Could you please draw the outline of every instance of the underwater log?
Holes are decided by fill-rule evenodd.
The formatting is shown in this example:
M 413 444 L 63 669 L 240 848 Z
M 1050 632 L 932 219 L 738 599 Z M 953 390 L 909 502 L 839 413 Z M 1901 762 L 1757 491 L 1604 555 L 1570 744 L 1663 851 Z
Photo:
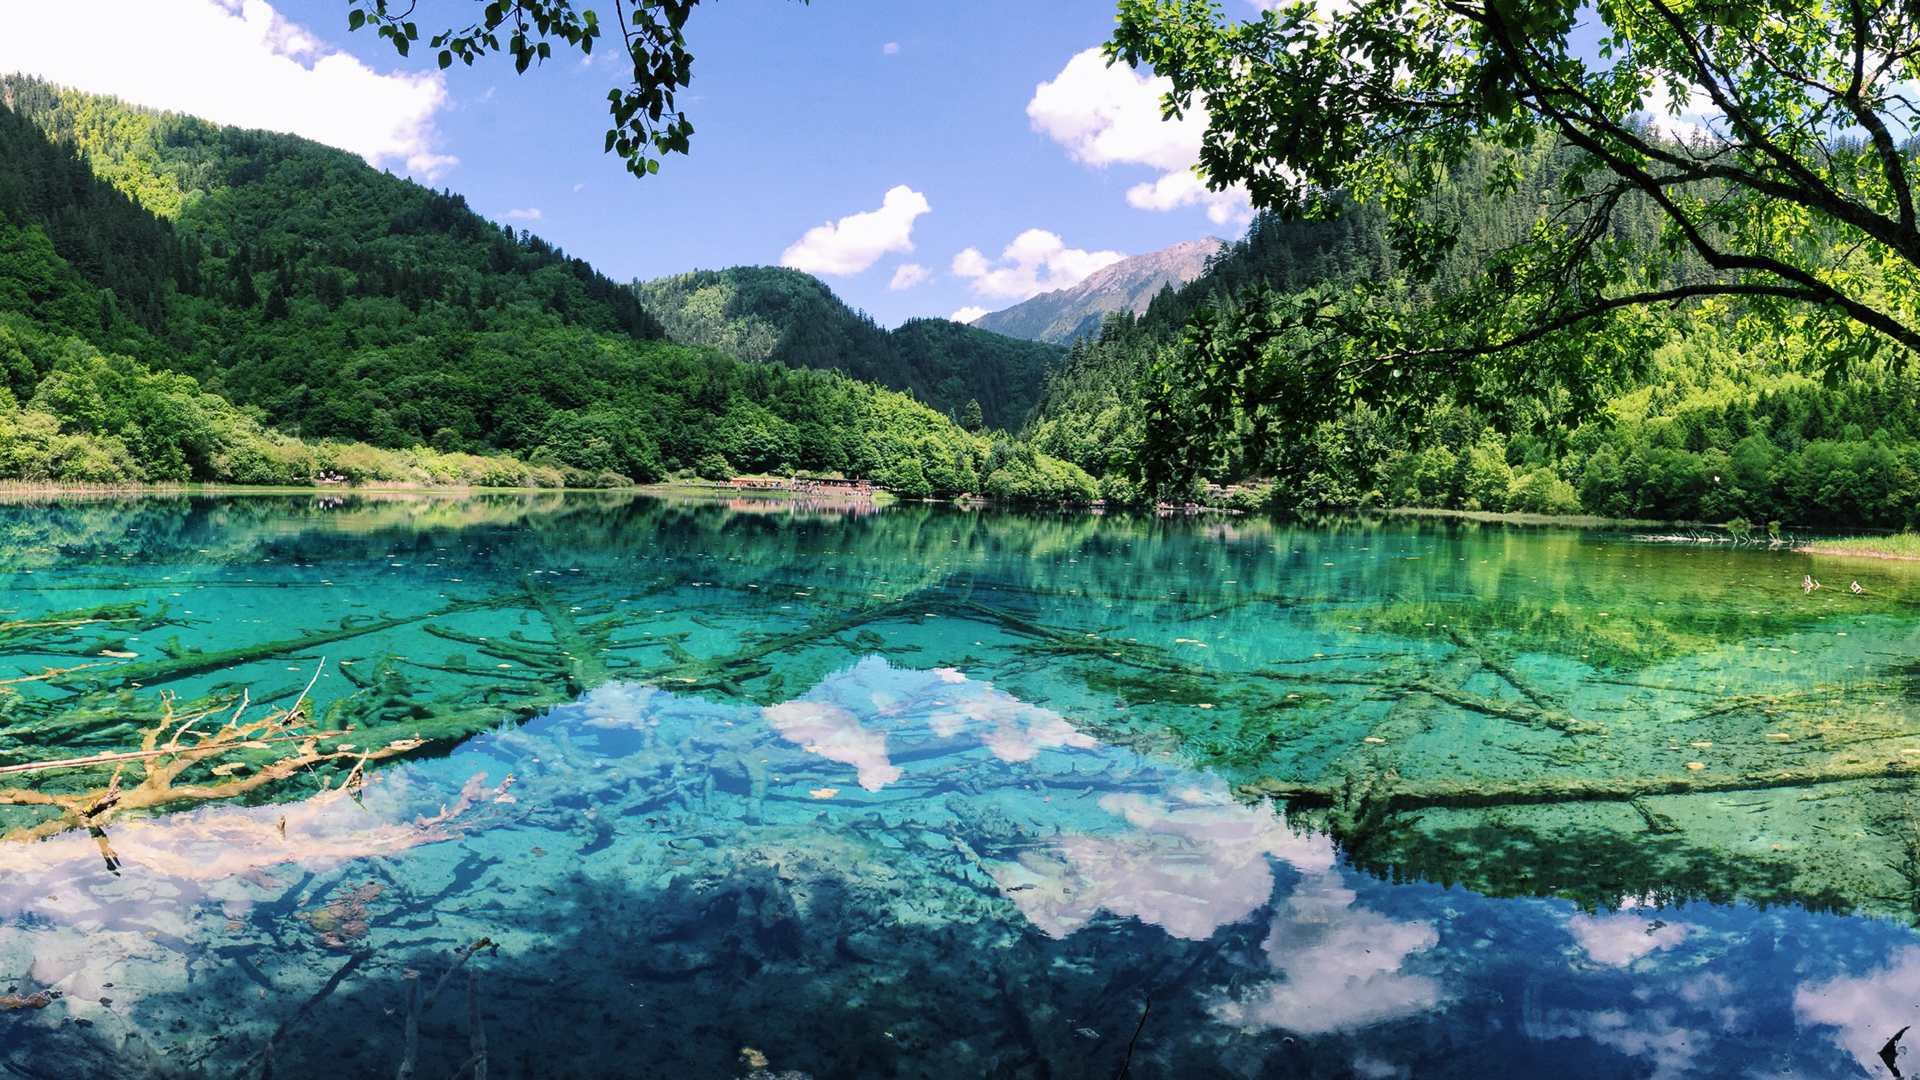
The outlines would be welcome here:
M 1701 773 L 1633 778 L 1540 778 L 1469 783 L 1457 780 L 1402 781 L 1370 787 L 1368 798 L 1377 805 L 1383 803 L 1389 813 L 1436 808 L 1489 808 L 1518 805 L 1572 802 L 1629 801 L 1649 796 L 1724 793 L 1813 786 L 1879 779 L 1914 779 L 1916 767 L 1902 760 L 1841 763 L 1815 768 L 1783 769 L 1737 775 Z M 1248 799 L 1266 798 L 1309 806 L 1337 806 L 1347 794 L 1342 779 L 1301 782 L 1269 778 L 1241 784 L 1235 790 Z

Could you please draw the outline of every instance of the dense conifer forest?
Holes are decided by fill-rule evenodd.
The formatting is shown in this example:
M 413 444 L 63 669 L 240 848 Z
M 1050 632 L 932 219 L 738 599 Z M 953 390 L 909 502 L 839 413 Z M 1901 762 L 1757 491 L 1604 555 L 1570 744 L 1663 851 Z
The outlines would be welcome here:
M 1163 376 L 1195 316 L 1370 286 L 1418 313 L 1486 271 L 1477 255 L 1531 229 L 1574 161 L 1545 137 L 1524 156 L 1517 190 L 1489 196 L 1483 160 L 1458 170 L 1427 209 L 1464 225 L 1458 249 L 1425 281 L 1399 272 L 1382 214 L 1360 205 L 1325 223 L 1262 216 L 1191 285 L 1162 291 L 1143 316 L 1118 315 L 1065 351 L 939 320 L 914 320 L 891 332 L 844 305 L 818 279 L 786 269 L 736 267 L 623 286 L 533 235 L 485 221 L 460 198 L 373 170 L 354 156 L 292 136 L 230 129 L 10 76 L 0 91 L 0 478 L 48 482 L 209 481 L 298 485 L 331 474 L 359 481 L 610 486 L 683 475 L 785 470 L 869 477 L 906 495 L 985 494 L 1014 500 L 1200 498 L 1206 485 L 1238 485 L 1236 503 L 1291 508 L 1405 506 L 1706 520 L 1759 530 L 1776 521 L 1893 528 L 1914 525 L 1920 509 L 1920 382 L 1897 362 L 1870 359 L 1831 379 L 1805 362 L 1806 342 L 1751 334 L 1733 314 L 1707 303 L 1647 315 L 1636 363 L 1608 387 L 1600 416 L 1572 421 L 1550 393 L 1407 394 L 1402 408 L 1354 407 L 1298 438 L 1258 440 L 1250 423 L 1180 491 L 1147 491 L 1138 481 L 1144 379 Z M 1660 225 L 1652 212 L 1615 215 L 1623 237 L 1651 248 Z M 1707 271 L 1678 257 L 1663 271 L 1677 281 Z
M 1920 524 L 1920 379 L 1894 359 L 1865 360 L 1835 379 L 1808 360 L 1808 342 L 1753 333 L 1723 307 L 1698 304 L 1646 315 L 1635 362 L 1616 384 L 1599 388 L 1607 403 L 1597 417 L 1573 423 L 1553 396 L 1488 394 L 1476 401 L 1412 391 L 1392 410 L 1355 407 L 1293 440 L 1228 439 L 1228 449 L 1206 465 L 1193 485 L 1251 483 L 1238 501 L 1287 508 L 1394 506 L 1700 520 L 1763 532 L 1768 522 L 1896 528 Z M 1334 298 L 1357 282 L 1388 283 L 1412 309 L 1486 271 L 1477 254 L 1531 228 L 1572 165 L 1573 157 L 1544 138 L 1523 160 L 1523 185 L 1506 199 L 1487 195 L 1482 158 L 1456 174 L 1428 210 L 1463 223 L 1463 241 L 1432 281 L 1416 282 L 1398 274 L 1382 215 L 1362 205 L 1329 222 L 1291 222 L 1264 215 L 1193 284 L 1161 293 L 1143 317 L 1109 317 L 1098 335 L 1075 343 L 1064 366 L 1051 376 L 1023 434 L 1042 452 L 1076 463 L 1096 475 L 1109 498 L 1143 498 L 1127 466 L 1143 442 L 1139 387 L 1150 372 L 1172 360 L 1196 310 L 1229 311 L 1305 294 Z M 1648 210 L 1618 216 L 1616 228 L 1645 250 L 1657 249 L 1658 218 Z M 1709 272 L 1698 263 L 1676 257 L 1665 273 L 1681 281 Z
M 791 367 L 776 356 L 737 357 L 708 343 L 674 343 L 634 292 L 535 236 L 496 225 L 471 212 L 460 197 L 383 174 L 351 155 L 297 137 L 226 128 L 14 77 L 0 87 L 0 478 L 63 482 L 188 481 L 301 484 L 330 473 L 356 480 L 607 486 L 691 473 L 720 478 L 738 471 L 798 470 L 866 477 L 908 496 L 980 492 L 1034 499 L 1090 499 L 1093 483 L 1081 470 L 1004 439 L 967 431 L 941 410 L 862 381 L 879 370 L 825 371 L 834 339 L 796 348 Z M 1030 398 L 1056 349 L 956 328 L 896 331 L 930 375 L 890 381 L 929 388 L 977 366 L 965 344 L 999 350 L 1018 363 Z M 1026 409 L 990 381 L 943 398 L 954 411 L 981 392 L 1016 425 Z
M 678 342 L 716 346 L 748 362 L 776 361 L 791 367 L 839 370 L 865 381 L 912 393 L 917 399 L 954 418 L 964 418 L 968 402 L 978 402 L 985 427 L 1017 430 L 1032 409 L 1047 374 L 1057 365 L 1065 350 L 1047 343 L 1003 336 L 944 319 L 912 319 L 890 332 L 862 313 L 848 309 L 819 279 L 794 270 L 772 267 L 738 267 L 720 271 L 698 271 L 636 285 L 637 294 Z

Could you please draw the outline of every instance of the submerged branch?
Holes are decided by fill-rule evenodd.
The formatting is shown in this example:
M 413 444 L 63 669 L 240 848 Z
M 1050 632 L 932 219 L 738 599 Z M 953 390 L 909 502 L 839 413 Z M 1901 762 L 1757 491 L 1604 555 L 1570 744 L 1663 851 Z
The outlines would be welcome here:
M 408 625 L 461 610 L 456 607 L 416 615 L 359 622 L 334 630 L 317 632 L 296 638 L 244 646 L 213 652 L 191 652 L 165 660 L 114 665 L 92 675 L 65 675 L 48 681 L 57 686 L 87 686 L 108 683 L 150 685 L 254 661 L 288 656 L 318 646 Z
M 1389 814 L 1437 808 L 1485 808 L 1556 803 L 1628 801 L 1651 796 L 1724 793 L 1826 785 L 1881 779 L 1912 780 L 1917 775 L 1914 766 L 1902 761 L 1878 761 L 1778 770 L 1732 776 L 1705 773 L 1634 778 L 1540 778 L 1470 782 L 1455 780 L 1401 781 L 1397 778 L 1373 785 L 1368 795 Z M 1346 793 L 1340 782 L 1323 780 L 1307 782 L 1265 779 L 1238 785 L 1237 792 L 1249 799 L 1269 798 L 1305 806 L 1337 806 Z

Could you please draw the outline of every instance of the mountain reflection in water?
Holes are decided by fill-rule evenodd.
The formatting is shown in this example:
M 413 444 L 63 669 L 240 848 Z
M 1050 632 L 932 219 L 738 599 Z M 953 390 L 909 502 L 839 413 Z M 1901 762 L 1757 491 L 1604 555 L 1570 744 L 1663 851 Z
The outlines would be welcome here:
M 112 828 L 117 874 L 85 833 L 0 848 L 0 969 L 16 993 L 62 992 L 50 1006 L 0 1013 L 0 1059 L 27 1077 L 388 1074 L 411 1051 L 420 1076 L 452 1076 L 484 1044 L 491 1076 L 745 1076 L 757 1065 L 816 1076 L 1114 1076 L 1147 1000 L 1153 1002 L 1131 1062 L 1138 1076 L 1849 1076 L 1880 1067 L 1877 1050 L 1920 1004 L 1920 953 L 1903 927 L 1792 910 L 1716 906 L 1584 912 L 1561 900 L 1495 899 L 1433 885 L 1393 885 L 1343 867 L 1326 837 L 1294 832 L 1271 806 L 1236 804 L 1220 779 L 1096 740 L 1058 716 L 954 669 L 907 670 L 874 657 L 835 672 L 802 697 L 766 707 L 722 704 L 634 684 L 611 684 L 522 727 L 482 736 L 448 757 L 387 769 L 352 789 L 271 806 L 215 806 Z M 482 939 L 459 978 L 425 1012 L 409 1052 L 407 1007 Z

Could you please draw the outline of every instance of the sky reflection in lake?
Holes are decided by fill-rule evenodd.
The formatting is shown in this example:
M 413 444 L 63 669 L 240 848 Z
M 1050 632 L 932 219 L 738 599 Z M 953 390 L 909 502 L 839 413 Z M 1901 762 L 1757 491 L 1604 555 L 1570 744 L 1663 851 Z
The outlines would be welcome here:
M 1114 1075 L 1146 1000 L 1153 1003 L 1133 1061 L 1141 1075 L 1570 1076 L 1850 1076 L 1881 1068 L 1876 1052 L 1920 1003 L 1920 952 L 1906 929 L 1882 922 L 1741 906 L 1583 912 L 1562 900 L 1494 899 L 1428 884 L 1392 885 L 1344 867 L 1326 837 L 1293 831 L 1270 806 L 1235 803 L 1220 779 L 1093 739 L 1052 713 L 955 669 L 911 670 L 874 657 L 836 671 L 800 697 L 766 707 L 723 703 L 615 683 L 524 727 L 484 736 L 449 757 L 376 772 L 366 788 L 265 807 L 218 806 L 114 827 L 117 876 L 85 833 L 0 850 L 0 967 L 20 992 L 63 991 L 47 1008 L 0 1014 L 0 1058 L 47 1077 L 96 1075 L 109 1066 L 185 1076 L 256 1070 L 276 1028 L 274 1076 L 339 1075 L 326 1060 L 349 1032 L 348 1069 L 387 1072 L 403 1053 L 406 986 L 436 981 L 466 945 L 492 940 L 468 962 L 495 1075 L 746 1075 L 745 1048 L 810 1075 Z M 419 1051 L 426 1075 L 449 1074 L 469 1051 L 463 981 L 457 996 L 432 1007 Z M 365 957 L 302 1014 L 301 1007 L 359 954 Z

